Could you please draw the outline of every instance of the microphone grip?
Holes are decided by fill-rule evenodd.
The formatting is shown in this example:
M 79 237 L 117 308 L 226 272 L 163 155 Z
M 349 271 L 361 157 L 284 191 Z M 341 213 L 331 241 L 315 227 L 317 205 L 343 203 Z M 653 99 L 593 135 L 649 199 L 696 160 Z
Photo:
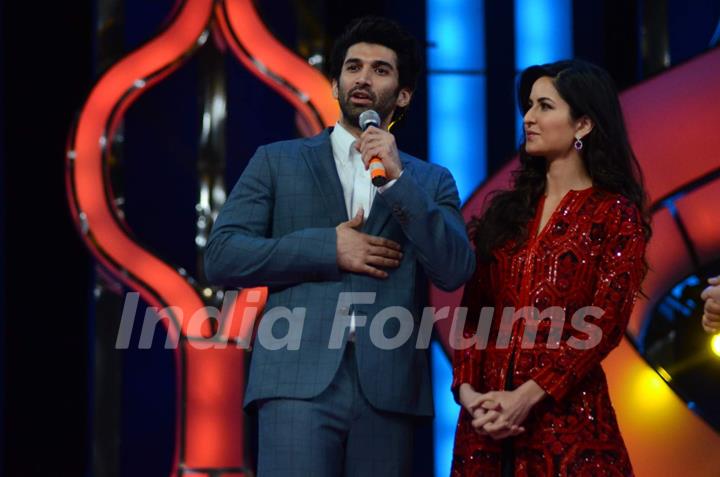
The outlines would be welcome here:
M 388 183 L 389 181 L 387 177 L 386 172 L 381 159 L 377 157 L 372 157 L 369 162 L 369 169 L 371 176 L 371 180 L 374 186 L 380 187 Z

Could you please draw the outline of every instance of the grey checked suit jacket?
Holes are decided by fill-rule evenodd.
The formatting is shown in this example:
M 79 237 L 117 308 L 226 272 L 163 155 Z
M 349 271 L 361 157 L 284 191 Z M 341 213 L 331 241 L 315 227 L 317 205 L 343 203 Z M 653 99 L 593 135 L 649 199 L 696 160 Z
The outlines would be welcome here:
M 329 129 L 314 137 L 280 142 L 260 147 L 250 161 L 222 209 L 213 228 L 205 256 L 206 273 L 210 281 L 230 287 L 268 286 L 270 291 L 266 307 L 306 308 L 300 349 L 270 350 L 254 343 L 245 406 L 270 398 L 309 398 L 319 395 L 332 381 L 342 356 L 343 349 L 329 349 L 331 328 L 340 292 L 376 292 L 375 303 L 352 306 L 355 315 L 367 317 L 366 325 L 357 327 L 355 342 L 358 370 L 362 390 L 371 404 L 378 409 L 422 416 L 432 416 L 433 408 L 426 349 L 416 349 L 418 326 L 427 295 L 427 277 L 442 290 L 453 290 L 464 284 L 474 272 L 475 259 L 466 234 L 455 183 L 448 170 L 401 153 L 404 173 L 391 188 L 376 195 L 362 232 L 391 239 L 402 245 L 404 255 L 399 268 L 388 270 L 389 278 L 380 279 L 339 270 L 336 260 L 336 226 L 348 219 L 329 137 Z M 412 312 L 415 325 L 411 337 L 399 349 L 383 350 L 371 343 L 369 331 L 374 315 L 390 305 L 404 307 Z M 394 337 L 401 326 L 397 319 L 385 322 L 384 335 Z M 289 327 L 286 320 L 277 320 L 272 328 L 275 336 L 286 336 Z

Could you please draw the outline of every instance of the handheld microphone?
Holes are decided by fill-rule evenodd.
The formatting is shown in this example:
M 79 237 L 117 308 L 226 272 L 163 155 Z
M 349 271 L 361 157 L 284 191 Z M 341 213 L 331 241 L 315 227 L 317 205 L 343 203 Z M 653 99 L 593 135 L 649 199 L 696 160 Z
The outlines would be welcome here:
M 371 176 L 372 183 L 377 187 L 383 186 L 389 182 L 382 162 L 379 157 L 372 157 L 369 162 L 369 169 Z M 364 132 L 368 127 L 372 126 L 380 128 L 381 121 L 378 113 L 373 110 L 366 110 L 359 115 L 359 123 L 360 129 Z

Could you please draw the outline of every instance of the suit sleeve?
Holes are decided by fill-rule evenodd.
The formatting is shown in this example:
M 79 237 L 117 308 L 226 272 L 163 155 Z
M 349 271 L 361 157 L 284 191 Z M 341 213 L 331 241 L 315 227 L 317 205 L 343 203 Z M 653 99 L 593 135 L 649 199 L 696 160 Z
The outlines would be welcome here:
M 441 169 L 434 198 L 418 185 L 412 174 L 403 173 L 392 186 L 379 195 L 389 206 L 394 216 L 417 251 L 419 261 L 432 283 L 442 290 L 451 291 L 460 287 L 472 276 L 475 266 L 474 253 L 470 245 L 465 226 L 459 207 L 460 203 L 455 181 L 445 168 Z
M 339 279 L 340 273 L 337 265 L 336 232 L 334 228 L 306 228 L 278 238 L 271 238 L 275 188 L 270 162 L 265 147 L 260 147 L 251 159 L 221 210 L 213 227 L 205 254 L 205 274 L 211 282 L 227 286 L 250 287 L 258 286 L 281 287 L 308 281 L 330 281 Z
M 644 265 L 643 260 L 646 243 L 639 212 L 635 206 L 616 202 L 607 214 L 611 224 L 608 228 L 608 242 L 600 261 L 599 270 L 592 306 L 602 309 L 604 313 L 598 318 L 593 317 L 584 319 L 595 327 L 594 332 L 601 333 L 598 345 L 587 348 L 570 346 L 566 340 L 561 341 L 559 348 L 550 351 L 551 357 L 547 366 L 537 371 L 531 378 L 558 402 L 617 346 L 623 337 L 642 281 Z

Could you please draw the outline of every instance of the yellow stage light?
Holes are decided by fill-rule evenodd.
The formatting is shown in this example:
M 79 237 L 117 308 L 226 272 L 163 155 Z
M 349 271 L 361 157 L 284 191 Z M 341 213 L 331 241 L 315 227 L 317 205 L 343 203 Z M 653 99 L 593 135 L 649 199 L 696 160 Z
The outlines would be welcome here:
M 720 333 L 717 334 L 712 337 L 711 342 L 711 348 L 714 354 L 718 357 L 720 357 Z

